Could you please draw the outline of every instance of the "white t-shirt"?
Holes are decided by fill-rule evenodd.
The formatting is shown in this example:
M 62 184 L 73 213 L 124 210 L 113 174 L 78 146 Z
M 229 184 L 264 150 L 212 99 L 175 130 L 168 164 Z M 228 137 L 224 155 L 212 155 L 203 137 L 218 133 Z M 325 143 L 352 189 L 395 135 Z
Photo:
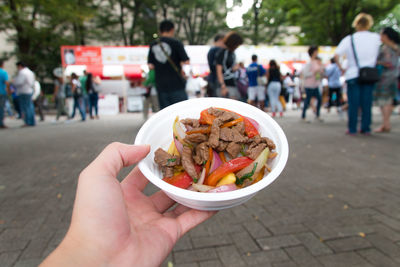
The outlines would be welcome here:
M 366 31 L 357 32 L 353 35 L 354 45 L 357 55 L 360 67 L 375 67 L 379 49 L 381 43 L 379 34 Z M 347 60 L 347 67 L 345 75 L 346 80 L 357 78 L 359 71 L 357 66 L 352 48 L 351 41 L 351 35 L 348 35 L 340 42 L 335 52 L 338 56 L 346 56 Z

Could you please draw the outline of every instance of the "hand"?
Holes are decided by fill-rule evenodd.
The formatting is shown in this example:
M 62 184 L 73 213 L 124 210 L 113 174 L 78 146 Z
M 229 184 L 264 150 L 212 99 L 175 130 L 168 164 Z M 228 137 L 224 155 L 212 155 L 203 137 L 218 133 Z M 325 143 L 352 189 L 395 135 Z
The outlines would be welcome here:
M 229 92 L 225 84 L 222 84 L 221 87 L 221 96 L 226 97 L 227 96 Z
M 41 266 L 159 266 L 168 255 L 179 238 L 189 230 L 212 216 L 215 212 L 210 212 L 194 210 L 178 204 L 175 209 L 166 211 L 176 203 L 168 197 L 162 190 L 149 197 L 141 192 L 148 182 L 136 166 L 120 184 L 116 178 L 119 171 L 123 168 L 138 162 L 148 154 L 150 147 L 127 145 L 119 143 L 113 143 L 105 148 L 103 152 L 80 174 L 71 224 L 66 236 L 59 246 L 44 261 Z

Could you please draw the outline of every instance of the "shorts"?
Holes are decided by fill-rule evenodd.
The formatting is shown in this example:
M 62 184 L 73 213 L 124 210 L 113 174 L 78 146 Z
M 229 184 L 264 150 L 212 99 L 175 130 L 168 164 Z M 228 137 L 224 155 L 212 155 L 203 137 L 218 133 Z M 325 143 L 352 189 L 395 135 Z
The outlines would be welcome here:
M 248 87 L 248 99 L 251 101 L 253 101 L 257 99 L 259 101 L 264 101 L 265 99 L 265 87 L 261 85 L 257 85 L 259 86 L 252 86 Z

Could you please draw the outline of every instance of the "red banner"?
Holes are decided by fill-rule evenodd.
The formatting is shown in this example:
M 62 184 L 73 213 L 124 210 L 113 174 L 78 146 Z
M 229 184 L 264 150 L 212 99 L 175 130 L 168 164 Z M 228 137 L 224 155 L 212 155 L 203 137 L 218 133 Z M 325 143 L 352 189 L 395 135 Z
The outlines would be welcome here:
M 101 47 L 79 46 L 62 46 L 61 49 L 62 64 L 64 67 L 68 65 L 95 65 L 102 64 Z

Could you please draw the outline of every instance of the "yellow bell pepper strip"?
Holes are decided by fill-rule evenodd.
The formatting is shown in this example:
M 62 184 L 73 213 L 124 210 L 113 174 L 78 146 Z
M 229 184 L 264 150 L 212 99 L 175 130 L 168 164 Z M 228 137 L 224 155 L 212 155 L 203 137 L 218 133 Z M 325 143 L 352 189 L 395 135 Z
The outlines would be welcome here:
M 185 189 L 189 187 L 193 182 L 193 179 L 186 173 L 188 172 L 184 172 L 177 175 L 175 175 L 171 177 L 167 177 L 163 178 L 164 181 L 168 183 L 177 187 Z
M 232 184 L 236 182 L 236 177 L 234 173 L 230 173 L 225 176 L 217 183 L 216 187 L 223 185 Z
M 233 159 L 223 164 L 219 167 L 206 178 L 205 183 L 206 185 L 215 186 L 221 178 L 230 173 L 233 173 L 242 169 L 249 165 L 253 162 L 253 160 L 247 157 L 240 157 Z

